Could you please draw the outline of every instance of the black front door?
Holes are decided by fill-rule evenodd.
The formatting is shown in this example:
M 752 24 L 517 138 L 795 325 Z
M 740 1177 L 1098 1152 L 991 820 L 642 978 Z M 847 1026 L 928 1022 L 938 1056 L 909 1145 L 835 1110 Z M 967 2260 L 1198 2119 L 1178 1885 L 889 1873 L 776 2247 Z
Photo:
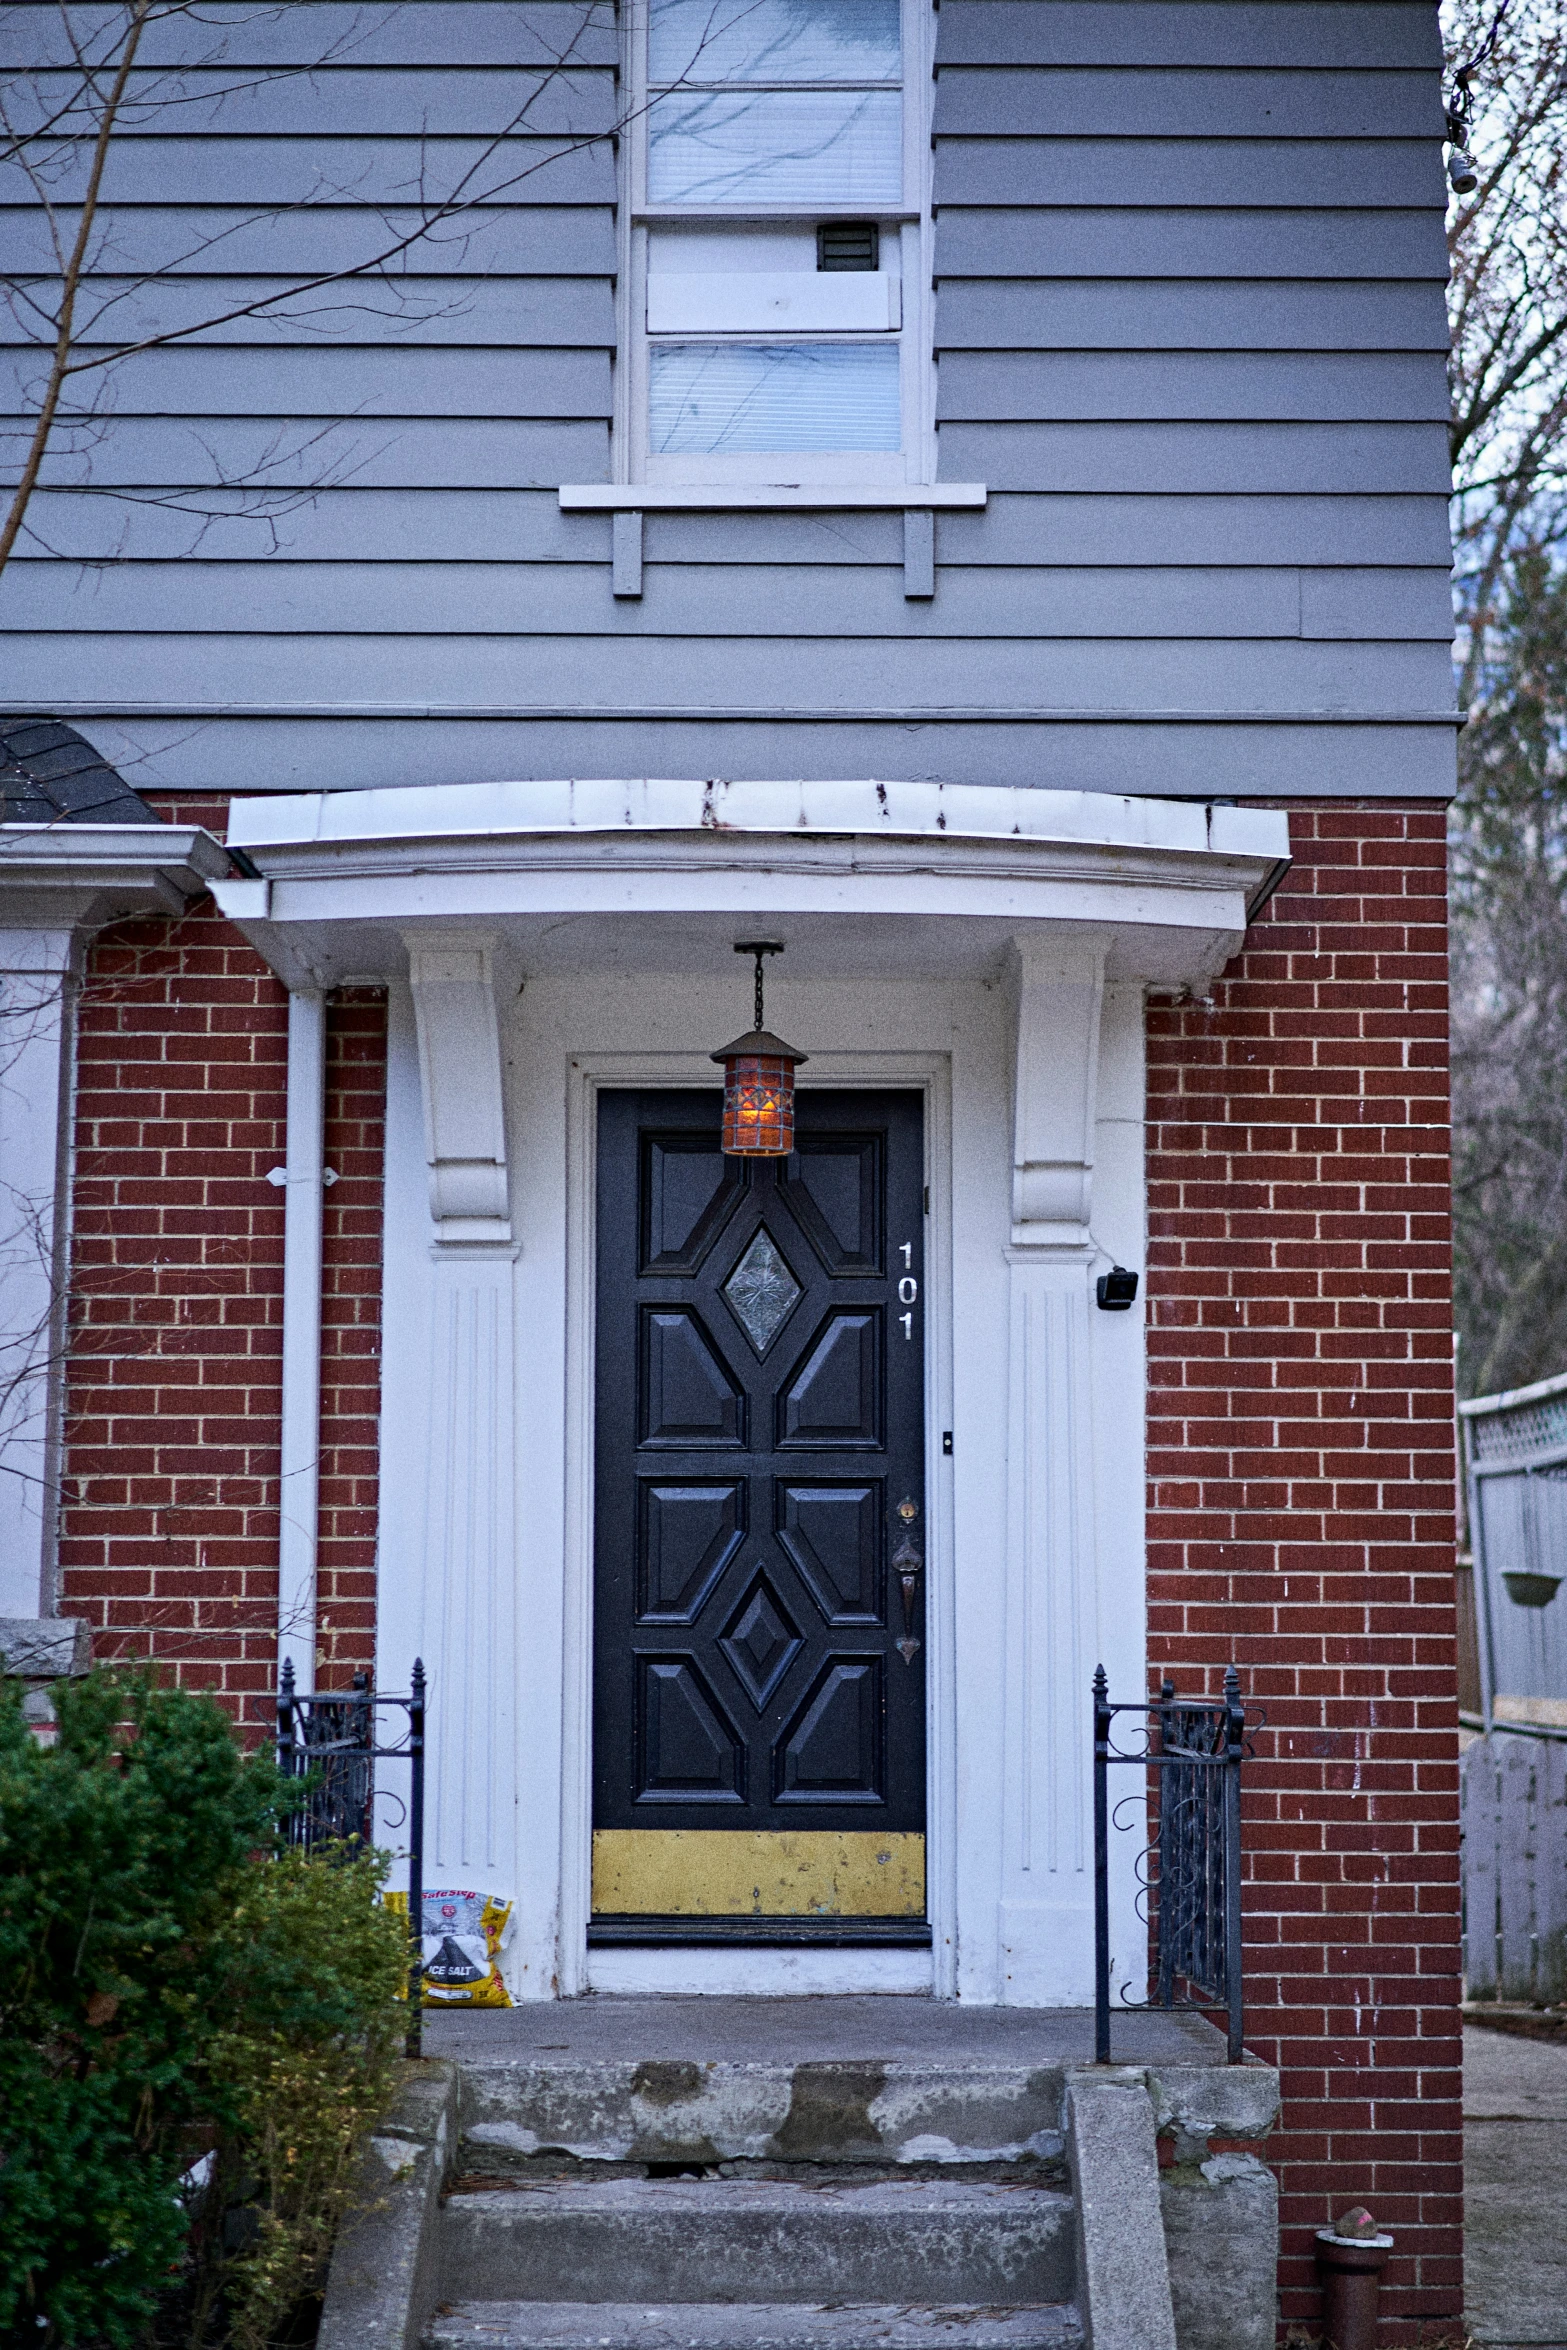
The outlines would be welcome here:
M 598 1109 L 593 1939 L 924 1940 L 925 1727 L 923 1370 L 924 1258 L 922 1100 L 916 1092 L 802 1092 L 794 1154 L 776 1162 L 722 1156 L 719 1092 L 606 1092 Z

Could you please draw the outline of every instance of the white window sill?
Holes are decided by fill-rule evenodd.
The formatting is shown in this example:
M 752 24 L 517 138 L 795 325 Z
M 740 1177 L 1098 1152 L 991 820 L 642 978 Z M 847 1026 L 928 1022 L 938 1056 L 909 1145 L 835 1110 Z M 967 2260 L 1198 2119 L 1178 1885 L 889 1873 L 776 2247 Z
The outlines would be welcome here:
M 818 509 L 944 510 L 985 508 L 987 484 L 947 483 L 933 485 L 735 484 L 713 486 L 660 484 L 593 484 L 561 485 L 558 493 L 561 510 L 626 512 Z
M 917 225 L 922 219 L 921 211 L 897 206 L 833 203 L 811 205 L 757 202 L 749 205 L 643 204 L 631 207 L 630 217 L 634 224 L 666 224 L 704 226 L 710 223 L 733 223 L 747 225 L 760 221 L 766 222 L 815 224 L 836 219 L 862 221 L 871 216 L 881 222 Z

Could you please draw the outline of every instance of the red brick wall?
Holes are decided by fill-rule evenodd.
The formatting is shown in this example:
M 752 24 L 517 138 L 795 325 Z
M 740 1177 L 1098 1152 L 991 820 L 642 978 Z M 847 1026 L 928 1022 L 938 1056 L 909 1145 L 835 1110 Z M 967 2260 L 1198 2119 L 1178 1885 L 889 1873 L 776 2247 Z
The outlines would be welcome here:
M 1282 2068 L 1285 2116 L 1268 2149 L 1283 2189 L 1282 2317 L 1304 2340 L 1316 2334 L 1312 2229 L 1361 2200 L 1398 2236 L 1383 2292 L 1386 2343 L 1442 2337 L 1461 2307 L 1457 1820 L 1444 821 L 1438 807 L 1337 806 L 1290 810 L 1295 865 L 1209 1004 L 1152 1007 L 1149 1018 L 1150 1663 L 1188 1688 L 1233 1657 L 1267 1718 L 1246 1794 L 1248 2044 Z
M 99 1654 L 150 1656 L 258 1723 L 275 1680 L 283 1193 L 265 1180 L 286 1154 L 287 995 L 259 958 L 205 899 L 179 918 L 129 921 L 99 935 L 89 959 L 80 1009 L 72 1235 L 72 1288 L 60 1550 L 63 1609 L 94 1624 Z M 385 1019 L 378 997 L 334 997 L 328 1011 L 327 1161 L 343 1178 L 325 1196 L 321 1522 L 322 1679 L 330 1684 L 371 1661 L 379 1318 L 379 1247 Z M 222 801 L 171 805 L 166 812 L 223 831 Z
M 382 1274 L 382 1204 L 387 1036 L 385 993 L 358 991 L 334 996 L 328 1005 L 325 1161 L 339 1179 L 326 1193 L 323 1241 L 322 1447 L 318 1563 L 318 1671 L 322 1687 L 347 1687 L 355 1669 L 374 1670 Z

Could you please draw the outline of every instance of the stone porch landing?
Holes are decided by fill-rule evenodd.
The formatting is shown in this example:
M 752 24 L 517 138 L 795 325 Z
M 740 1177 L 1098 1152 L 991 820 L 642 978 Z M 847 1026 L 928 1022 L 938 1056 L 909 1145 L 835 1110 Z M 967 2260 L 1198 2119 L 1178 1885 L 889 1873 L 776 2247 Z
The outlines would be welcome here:
M 495 2011 L 426 2011 L 427 2066 L 411 2069 L 409 2115 L 375 2144 L 409 2208 L 398 2240 L 381 2178 L 375 2219 L 340 2245 L 323 2323 L 322 2350 L 630 2350 L 666 2334 L 693 2350 L 934 2350 L 938 2341 L 993 2329 L 989 2350 L 1043 2350 L 1086 2341 L 1096 2350 L 1269 2350 L 1274 2338 L 1277 2192 L 1261 2155 L 1279 2103 L 1276 2073 L 1254 2060 L 1229 2067 L 1220 2034 L 1198 2017 L 1117 2017 L 1113 2066 L 1092 2063 L 1093 2016 L 1082 2011 L 963 2008 L 916 1997 L 636 1998 L 602 1996 Z
M 863 2061 L 1075 2066 L 1093 2061 L 1093 2018 L 1091 2010 L 969 2006 L 912 1995 L 752 1998 L 701 1995 L 636 1997 L 596 1994 L 581 1999 L 528 2003 L 505 2010 L 427 2010 L 424 2029 L 427 2054 L 456 2060 L 529 2061 L 545 2053 L 596 2062 L 687 2059 L 747 2063 Z M 1199 2016 L 1120 2013 L 1112 2016 L 1112 2050 L 1117 2065 L 1224 2066 L 1223 2038 Z

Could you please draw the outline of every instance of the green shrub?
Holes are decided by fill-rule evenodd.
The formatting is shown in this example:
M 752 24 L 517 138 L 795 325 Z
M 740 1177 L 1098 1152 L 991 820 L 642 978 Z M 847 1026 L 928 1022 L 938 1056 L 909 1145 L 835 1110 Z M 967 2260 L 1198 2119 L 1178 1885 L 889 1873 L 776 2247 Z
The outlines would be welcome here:
M 139 1677 L 100 1673 L 55 1690 L 58 1741 L 42 1749 L 23 1722 L 17 1685 L 7 1685 L 0 1709 L 0 2330 L 32 2326 L 41 2316 L 62 2344 L 99 2337 L 117 2350 L 137 2338 L 180 2253 L 186 2222 L 175 2191 L 194 2128 L 206 2118 L 202 2063 L 215 1992 L 206 1957 L 251 1850 L 274 1834 L 281 1784 L 269 1762 L 243 1758 L 217 1706 Z
M 38 2344 L 130 2350 L 177 2281 L 193 2287 L 193 2339 L 225 2308 L 235 2342 L 255 2350 L 319 2276 L 359 2142 L 394 2080 L 404 1938 L 375 1897 L 383 1865 L 373 1856 L 338 1864 L 277 1851 L 277 1825 L 292 1795 L 267 1756 L 243 1756 L 224 1714 L 209 1698 L 156 1686 L 146 1674 L 99 1673 L 55 1689 L 58 1741 L 40 1748 L 23 1722 L 17 1685 L 0 1685 L 0 2337 Z M 179 2187 L 194 2156 L 213 2153 L 210 2182 L 193 2211 Z M 254 2206 L 236 2251 L 229 2205 L 243 2193 Z
M 247 1873 L 228 1923 L 219 1967 L 228 1989 L 228 2016 L 206 2052 L 214 2107 L 226 2115 L 209 2200 L 208 2257 L 196 2322 L 219 2288 L 226 2299 L 229 2338 L 238 2350 L 262 2350 L 303 2294 L 320 2288 L 333 2237 L 351 2191 L 357 2153 L 398 2080 L 406 2014 L 403 1997 L 407 1949 L 403 1924 L 378 1898 L 386 1863 L 379 1855 L 334 1860 L 287 1853 Z M 215 2239 L 222 2215 L 243 2192 L 248 2197 L 255 2229 L 244 2249 L 226 2259 Z

